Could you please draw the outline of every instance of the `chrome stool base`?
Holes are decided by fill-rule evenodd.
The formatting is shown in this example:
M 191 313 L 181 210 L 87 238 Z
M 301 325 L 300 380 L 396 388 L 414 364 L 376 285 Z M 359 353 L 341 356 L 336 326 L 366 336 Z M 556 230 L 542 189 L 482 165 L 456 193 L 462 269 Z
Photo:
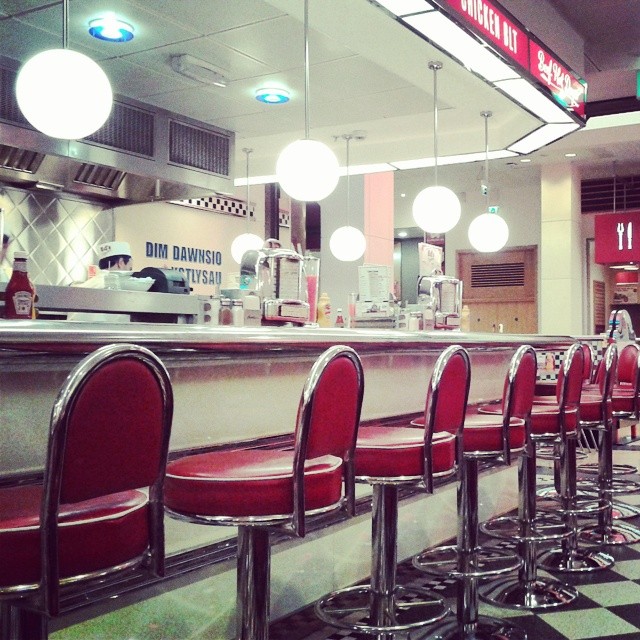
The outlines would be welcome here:
M 572 531 L 567 528 L 557 517 L 556 519 L 546 516 L 538 516 L 534 521 L 531 531 L 531 535 L 527 536 L 522 534 L 522 525 L 518 516 L 502 516 L 486 521 L 480 525 L 480 529 L 486 534 L 492 537 L 517 542 L 546 542 L 564 539 L 572 535 Z
M 581 530 L 578 536 L 581 540 L 592 544 L 605 545 L 617 545 L 632 544 L 640 542 L 640 528 L 628 522 L 617 522 L 603 528 L 597 525 L 592 527 L 588 527 Z
M 443 598 L 423 588 L 395 586 L 393 595 L 389 598 L 380 598 L 381 610 L 377 615 L 372 610 L 372 590 L 367 584 L 344 589 L 329 594 L 318 601 L 315 606 L 316 615 L 325 622 L 333 626 L 365 634 L 380 635 L 404 632 L 441 621 L 451 612 L 444 602 Z
M 584 573 L 607 569 L 614 565 L 614 558 L 610 555 L 603 552 L 578 550 L 568 554 L 562 549 L 558 548 L 543 552 L 538 557 L 538 566 L 549 571 L 555 572 L 572 573 Z
M 527 584 L 515 577 L 509 577 L 493 581 L 480 589 L 480 598 L 484 601 L 499 607 L 528 610 L 543 610 L 568 605 L 578 597 L 578 593 L 575 588 L 552 578 L 544 578 L 538 577 L 534 582 Z
M 518 555 L 500 550 L 480 547 L 471 555 L 467 559 L 466 570 L 460 570 L 460 552 L 455 544 L 427 550 L 413 558 L 414 566 L 431 575 L 459 579 L 467 577 L 472 578 L 483 578 L 500 576 L 515 571 L 521 567 L 522 561 Z
M 412 640 L 522 640 L 527 640 L 527 635 L 525 631 L 506 620 L 484 616 L 479 616 L 477 622 L 465 628 L 456 621 L 450 621 L 442 623 L 421 637 L 413 635 Z

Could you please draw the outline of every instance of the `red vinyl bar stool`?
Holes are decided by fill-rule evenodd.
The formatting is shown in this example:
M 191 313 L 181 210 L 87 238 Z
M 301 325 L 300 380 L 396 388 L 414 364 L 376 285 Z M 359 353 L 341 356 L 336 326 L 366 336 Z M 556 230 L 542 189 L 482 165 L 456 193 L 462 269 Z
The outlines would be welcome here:
M 443 575 L 458 580 L 456 620 L 442 622 L 433 629 L 430 638 L 441 640 L 523 640 L 527 637 L 524 630 L 506 620 L 479 615 L 478 583 L 480 579 L 502 575 L 517 570 L 523 561 L 516 555 L 496 549 L 482 549 L 478 543 L 478 467 L 480 462 L 492 460 L 510 464 L 512 452 L 521 451 L 525 445 L 525 418 L 530 412 L 535 386 L 536 365 L 527 347 L 520 347 L 512 358 L 505 381 L 502 405 L 504 412 L 498 416 L 467 414 L 456 435 L 458 470 L 458 490 L 457 494 L 458 522 L 457 544 L 428 550 L 413 558 L 414 565 L 430 574 Z
M 423 429 L 404 427 L 368 427 L 360 430 L 356 447 L 356 480 L 373 486 L 372 523 L 372 560 L 370 584 L 350 587 L 333 592 L 317 602 L 316 613 L 323 621 L 340 628 L 383 637 L 421 627 L 442 620 L 449 612 L 442 598 L 423 588 L 399 586 L 396 582 L 398 506 L 399 489 L 406 486 L 433 493 L 433 478 L 451 475 L 455 470 L 455 435 L 464 420 L 469 390 L 470 369 L 467 351 L 453 344 L 441 354 L 436 362 L 426 396 Z
M 518 478 L 519 500 L 517 515 L 494 518 L 482 524 L 481 529 L 490 536 L 517 542 L 519 555 L 523 562 L 517 576 L 498 577 L 488 580 L 481 589 L 481 598 L 495 605 L 518 609 L 541 610 L 567 605 L 577 598 L 578 593 L 576 589 L 555 579 L 539 577 L 537 571 L 537 548 L 540 543 L 561 539 L 572 533 L 564 527 L 546 527 L 542 530 L 536 528 L 536 443 L 554 441 L 560 431 L 560 422 L 565 421 L 566 389 L 569 378 L 560 371 L 560 400 L 557 412 L 548 414 L 538 413 L 534 422 L 531 416 L 531 406 L 528 414 L 517 416 L 525 419 L 526 431 L 526 445 L 519 459 Z M 536 377 L 536 353 L 532 347 L 524 346 L 523 351 L 523 364 L 529 367 L 528 376 Z M 478 408 L 481 413 L 502 412 L 493 405 Z
M 58 394 L 51 413 L 49 442 L 42 485 L 20 485 L 0 489 L 0 600 L 3 619 L 1 627 L 4 640 L 40 640 L 48 637 L 48 619 L 59 614 L 61 596 L 83 593 L 91 580 L 104 581 L 140 567 L 159 577 L 164 573 L 163 485 L 173 410 L 172 389 L 166 369 L 157 357 L 148 350 L 137 345 L 121 344 L 102 347 L 82 360 L 70 373 Z
M 566 379 L 564 383 L 564 419 L 559 421 L 560 433 L 556 442 L 555 475 L 560 514 L 565 526 L 572 534 L 562 539 L 560 547 L 545 551 L 538 556 L 538 566 L 550 571 L 567 572 L 590 572 L 611 567 L 615 562 L 609 554 L 587 548 L 580 548 L 578 544 L 579 527 L 578 520 L 581 515 L 600 513 L 605 504 L 588 504 L 580 501 L 577 491 L 576 452 L 581 419 L 592 428 L 609 420 L 611 408 L 611 394 L 617 361 L 617 351 L 614 345 L 610 345 L 605 354 L 601 381 L 600 396 L 582 396 L 582 383 L 581 376 L 583 353 L 577 343 L 568 348 L 562 372 Z M 536 407 L 541 414 L 551 408 L 547 405 L 534 405 L 532 420 L 535 426 Z M 556 413 L 555 407 L 551 412 Z
M 354 477 L 354 453 L 364 389 L 363 369 L 359 358 L 354 349 L 338 345 L 328 349 L 316 360 L 305 383 L 299 404 L 292 449 L 281 450 L 263 449 L 225 450 L 187 456 L 168 464 L 166 483 L 166 512 L 173 517 L 193 524 L 238 526 L 237 571 L 237 620 L 236 637 L 240 640 L 268 640 L 270 579 L 270 554 L 269 531 L 277 531 L 304 538 L 308 518 L 345 507 L 352 516 L 355 508 Z

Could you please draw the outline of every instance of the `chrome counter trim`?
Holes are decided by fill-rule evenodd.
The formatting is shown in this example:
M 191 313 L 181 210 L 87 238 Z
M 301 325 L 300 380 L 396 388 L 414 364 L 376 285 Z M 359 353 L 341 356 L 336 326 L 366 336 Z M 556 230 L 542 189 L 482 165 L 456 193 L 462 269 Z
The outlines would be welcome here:
M 511 349 L 525 343 L 538 349 L 563 350 L 575 341 L 571 336 L 546 336 L 523 334 L 465 333 L 454 331 L 412 332 L 395 330 L 288 327 L 211 327 L 199 325 L 175 325 L 138 323 L 124 324 L 93 323 L 47 320 L 5 320 L 0 322 L 0 353 L 15 351 L 59 354 L 88 352 L 105 343 L 131 342 L 164 352 L 188 351 L 217 353 L 306 352 L 323 349 L 337 343 L 346 344 L 362 352 L 385 352 L 441 350 L 452 344 L 459 344 L 470 350 L 499 349 Z

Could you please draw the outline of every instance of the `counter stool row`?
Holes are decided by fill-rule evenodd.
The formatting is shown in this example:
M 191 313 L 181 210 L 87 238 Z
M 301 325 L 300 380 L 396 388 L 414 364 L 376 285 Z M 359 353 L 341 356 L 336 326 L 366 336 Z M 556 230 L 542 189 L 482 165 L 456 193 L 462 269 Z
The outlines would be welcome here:
M 537 356 L 530 346 L 517 349 L 506 375 L 502 403 L 472 414 L 467 408 L 471 371 L 467 350 L 452 345 L 437 359 L 429 385 L 423 419 L 410 427 L 366 427 L 358 431 L 365 379 L 359 357 L 350 347 L 331 347 L 316 360 L 306 381 L 298 407 L 293 448 L 222 451 L 186 456 L 166 465 L 173 406 L 170 380 L 160 360 L 144 347 L 111 344 L 88 356 L 71 372 L 54 405 L 43 487 L 23 486 L 0 489 L 0 606 L 2 638 L 47 638 L 47 619 L 59 613 L 60 589 L 73 590 L 114 573 L 142 566 L 158 577 L 164 573 L 163 509 L 175 518 L 207 525 L 238 526 L 237 577 L 237 639 L 267 640 L 269 616 L 270 531 L 304 537 L 309 520 L 338 508 L 354 516 L 356 481 L 373 486 L 371 583 L 331 593 L 316 604 L 318 617 L 336 626 L 382 637 L 422 627 L 439 638 L 526 638 L 524 632 L 507 621 L 478 616 L 479 580 L 492 578 L 482 596 L 504 605 L 534 608 L 568 603 L 576 596 L 569 586 L 536 578 L 536 543 L 556 538 L 572 553 L 576 552 L 575 451 L 579 406 L 574 387 L 582 385 L 583 351 L 575 344 L 565 356 L 556 406 L 533 407 Z M 448 609 L 442 599 L 426 590 L 396 584 L 398 499 L 401 486 L 433 493 L 434 478 L 457 473 L 458 532 L 456 545 L 429 550 L 414 558 L 416 568 L 458 580 L 456 620 L 447 620 Z M 478 545 L 478 467 L 485 459 L 509 464 L 514 453 L 520 453 L 520 506 L 517 521 L 519 555 L 484 549 Z M 558 534 L 535 520 L 535 442 L 547 436 L 559 445 L 559 488 L 566 519 Z M 607 398 L 614 356 L 609 356 L 602 397 Z M 501 576 L 520 569 L 516 583 Z M 547 599 L 551 589 L 560 594 L 553 603 Z

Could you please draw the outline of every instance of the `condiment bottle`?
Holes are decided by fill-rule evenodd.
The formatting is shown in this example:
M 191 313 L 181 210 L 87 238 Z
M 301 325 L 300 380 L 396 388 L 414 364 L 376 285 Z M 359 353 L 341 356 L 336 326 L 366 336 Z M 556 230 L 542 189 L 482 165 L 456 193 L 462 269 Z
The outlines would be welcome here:
M 30 319 L 35 318 L 35 288 L 28 275 L 27 266 L 27 261 L 28 257 L 26 252 L 16 251 L 14 255 L 13 271 L 5 292 L 5 318 L 12 319 Z
M 219 325 L 227 326 L 232 325 L 233 322 L 231 306 L 231 300 L 228 298 L 222 298 L 220 304 L 219 321 Z
M 234 299 L 232 302 L 232 324 L 235 326 L 244 326 L 244 318 L 243 301 L 240 299 Z
M 320 297 L 318 301 L 317 314 L 317 322 L 320 327 L 331 327 L 331 306 L 330 299 L 327 293 L 323 292 Z
M 343 313 L 341 308 L 337 308 L 336 314 L 335 327 L 343 328 L 345 327 L 345 323 Z

